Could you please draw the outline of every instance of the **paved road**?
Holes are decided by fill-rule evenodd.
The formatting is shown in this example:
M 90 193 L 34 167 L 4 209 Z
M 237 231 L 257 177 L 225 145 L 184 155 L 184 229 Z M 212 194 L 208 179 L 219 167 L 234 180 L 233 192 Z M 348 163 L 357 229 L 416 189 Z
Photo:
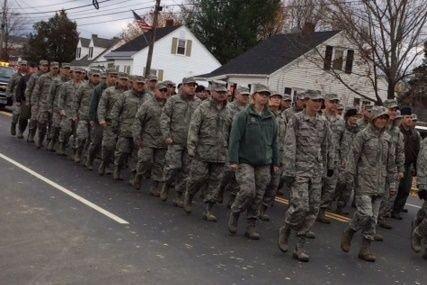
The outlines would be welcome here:
M 227 209 L 222 206 L 216 208 L 220 221 L 215 224 L 209 224 L 201 220 L 200 202 L 191 216 L 187 216 L 183 211 L 148 195 L 148 190 L 135 191 L 124 182 L 113 182 L 111 177 L 101 177 L 66 159 L 36 148 L 8 135 L 10 117 L 0 113 L 0 231 L 0 284 L 228 284 L 427 284 L 426 262 L 409 250 L 409 225 L 420 203 L 415 198 L 410 198 L 409 212 L 402 221 L 393 221 L 394 229 L 383 233 L 386 241 L 373 245 L 379 259 L 373 264 L 359 261 L 357 257 L 359 236 L 350 255 L 339 251 L 339 240 L 347 219 L 338 217 L 328 226 L 317 224 L 314 229 L 318 237 L 307 245 L 311 255 L 311 262 L 307 264 L 297 262 L 291 258 L 291 254 L 282 254 L 276 247 L 277 230 L 283 217 L 285 205 L 278 201 L 272 212 L 272 222 L 260 224 L 259 230 L 263 238 L 259 241 L 250 241 L 243 237 L 243 221 L 238 235 L 233 237 L 228 236 L 226 225 Z

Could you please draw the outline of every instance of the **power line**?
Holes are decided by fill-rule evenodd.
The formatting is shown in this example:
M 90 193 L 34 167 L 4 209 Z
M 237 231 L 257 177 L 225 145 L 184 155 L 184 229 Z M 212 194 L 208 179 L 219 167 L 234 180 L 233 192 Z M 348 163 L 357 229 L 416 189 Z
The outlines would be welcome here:
M 92 4 L 84 4 L 86 5 L 74 6 L 75 7 L 61 9 L 48 11 L 35 12 L 27 13 L 19 13 L 22 15 L 26 15 L 43 14 L 55 13 L 58 12 L 59 10 L 63 10 L 66 11 L 78 9 L 86 7 L 92 6 Z M 102 3 L 111 1 L 113 0 L 102 0 L 97 3 Z

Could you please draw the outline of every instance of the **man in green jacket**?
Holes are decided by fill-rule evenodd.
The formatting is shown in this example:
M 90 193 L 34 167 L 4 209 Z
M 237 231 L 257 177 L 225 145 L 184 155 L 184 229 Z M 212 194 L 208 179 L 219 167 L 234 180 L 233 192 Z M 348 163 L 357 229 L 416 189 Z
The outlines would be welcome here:
M 248 226 L 245 235 L 248 239 L 258 240 L 260 237 L 255 228 L 258 215 L 258 210 L 262 202 L 266 187 L 270 180 L 270 170 L 272 166 L 275 172 L 279 170 L 279 159 L 277 141 L 278 126 L 275 120 L 274 116 L 268 108 L 268 100 L 271 93 L 267 87 L 261 84 L 254 84 L 253 103 L 245 110 L 238 114 L 233 123 L 229 143 L 229 160 L 230 168 L 236 172 L 236 179 L 240 187 L 234 202 L 231 207 L 231 211 L 228 223 L 228 228 L 231 234 L 235 234 L 237 230 L 239 216 L 243 211 L 247 211 Z

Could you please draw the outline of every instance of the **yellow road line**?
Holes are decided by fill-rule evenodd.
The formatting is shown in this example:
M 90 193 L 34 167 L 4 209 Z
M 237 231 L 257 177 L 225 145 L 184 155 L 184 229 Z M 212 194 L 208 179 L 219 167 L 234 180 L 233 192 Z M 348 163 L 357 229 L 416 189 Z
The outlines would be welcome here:
M 344 216 L 329 212 L 326 212 L 326 217 L 336 220 L 341 222 L 346 223 L 350 222 L 351 219 L 345 216 Z M 288 205 L 289 203 L 290 202 L 286 199 L 280 197 L 276 197 L 275 200 L 280 203 L 283 204 Z
M 0 114 L 5 116 L 12 117 L 12 114 L 4 111 L 0 111 Z

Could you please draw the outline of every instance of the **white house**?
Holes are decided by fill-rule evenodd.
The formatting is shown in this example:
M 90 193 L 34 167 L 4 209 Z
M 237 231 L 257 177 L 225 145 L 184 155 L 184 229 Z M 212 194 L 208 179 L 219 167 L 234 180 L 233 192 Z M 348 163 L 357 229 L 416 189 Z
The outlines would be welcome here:
M 194 35 L 188 28 L 182 25 L 168 26 L 157 29 L 150 74 L 156 74 L 160 80 L 171 80 L 178 83 L 185 77 L 194 76 L 198 74 L 211 72 L 221 66 L 219 62 Z M 128 42 L 104 56 L 109 62 L 110 66 L 115 66 L 119 71 L 128 73 L 134 75 L 144 75 L 149 46 L 149 42 L 151 37 L 151 30 Z
M 208 80 L 216 79 L 251 87 L 249 86 L 254 83 L 263 83 L 273 90 L 279 91 L 292 95 L 307 89 L 319 90 L 323 93 L 335 93 L 339 95 L 343 104 L 348 105 L 359 104 L 363 98 L 351 91 L 339 80 L 338 76 L 351 88 L 375 100 L 375 94 L 370 79 L 366 76 L 360 76 L 369 74 L 369 69 L 355 49 L 341 31 L 328 31 L 324 32 L 305 32 L 277 35 L 267 39 L 251 49 L 210 73 L 196 76 Z M 380 79 L 380 98 L 385 99 L 387 90 L 385 81 Z
M 71 62 L 71 66 L 76 67 L 86 68 L 91 67 L 98 67 L 107 68 L 107 60 L 102 56 L 107 52 L 111 51 L 111 49 L 116 48 L 121 43 L 119 38 L 108 39 L 97 37 L 99 35 L 93 34 L 90 39 L 83 38 L 79 38 L 76 50 L 76 56 L 75 60 Z

